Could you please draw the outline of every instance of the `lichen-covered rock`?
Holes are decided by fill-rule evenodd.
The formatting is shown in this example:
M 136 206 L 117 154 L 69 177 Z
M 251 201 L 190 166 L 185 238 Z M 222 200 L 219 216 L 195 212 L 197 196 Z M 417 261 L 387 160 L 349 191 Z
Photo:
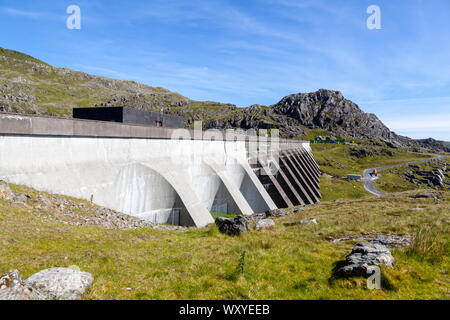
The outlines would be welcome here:
M 266 217 L 283 217 L 289 215 L 289 213 L 282 209 L 273 209 L 275 210 L 270 210 L 265 212 Z
M 336 271 L 337 275 L 350 277 L 351 276 L 360 276 L 364 277 L 368 276 L 369 267 L 374 266 L 386 266 L 392 268 L 394 267 L 394 258 L 389 250 L 386 246 L 380 244 L 358 243 L 353 249 L 351 253 L 346 258 L 345 265 Z
M 45 300 L 45 296 L 43 295 L 37 290 L 22 280 L 22 279 L 18 270 L 14 270 L 9 272 L 0 278 L 0 300 Z
M 12 201 L 14 197 L 14 194 L 11 190 L 6 182 L 2 181 L 0 181 L 0 199 L 6 200 L 8 201 Z
M 215 222 L 218 228 L 221 233 L 233 236 L 239 236 L 251 230 L 249 228 L 248 222 L 244 217 L 240 216 L 237 217 L 233 219 L 232 219 L 221 217 L 216 218 Z
M 275 226 L 275 222 L 271 219 L 264 219 L 260 220 L 256 223 L 255 228 L 257 230 L 261 230 L 273 227 Z
M 51 268 L 39 272 L 33 275 L 25 281 L 27 285 L 31 286 L 36 289 L 45 296 L 47 300 L 79 300 L 91 285 L 93 281 L 93 276 L 89 273 L 79 271 L 74 269 L 66 268 Z

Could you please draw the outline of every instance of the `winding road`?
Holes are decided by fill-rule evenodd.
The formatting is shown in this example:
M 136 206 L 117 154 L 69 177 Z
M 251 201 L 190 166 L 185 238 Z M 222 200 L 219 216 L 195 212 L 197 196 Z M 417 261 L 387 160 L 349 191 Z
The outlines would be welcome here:
M 363 181 L 365 190 L 374 195 L 378 196 L 382 196 L 387 193 L 377 190 L 374 182 L 380 178 L 378 177 L 374 178 L 369 175 L 372 171 L 376 169 L 379 171 L 392 168 L 405 166 L 415 164 L 427 162 L 435 160 L 439 160 L 447 157 L 449 157 L 445 155 L 441 155 L 433 154 L 435 157 L 427 159 L 403 163 L 392 165 L 381 166 L 376 168 L 369 168 L 364 170 L 363 175 Z

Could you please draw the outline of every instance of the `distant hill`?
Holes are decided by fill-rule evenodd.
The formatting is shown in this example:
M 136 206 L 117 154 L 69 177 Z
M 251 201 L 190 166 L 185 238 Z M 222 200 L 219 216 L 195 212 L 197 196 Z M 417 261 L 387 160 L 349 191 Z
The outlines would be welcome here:
M 429 139 L 424 139 L 416 140 L 417 143 L 423 147 L 429 149 L 429 150 L 433 150 L 437 152 L 443 151 L 448 152 L 450 152 L 450 142 L 443 141 L 439 141 L 432 138 L 427 138 Z
M 38 59 L 16 51 L 0 48 L 0 112 L 71 117 L 73 107 L 91 107 L 124 106 L 147 111 L 160 111 L 163 107 L 165 113 L 183 116 L 188 126 L 192 126 L 194 120 L 202 120 L 205 128 L 280 129 L 282 137 L 293 138 L 310 137 L 315 132 L 347 138 L 367 139 L 394 147 L 418 148 L 422 147 L 434 150 L 444 150 L 444 144 L 427 141 L 416 141 L 393 133 L 374 115 L 363 112 L 356 104 L 345 98 L 340 92 L 322 89 L 311 93 L 300 93 L 287 96 L 272 106 L 253 105 L 247 108 L 239 108 L 234 105 L 207 101 L 194 101 L 182 95 L 160 87 L 154 87 L 131 81 L 119 80 L 96 76 L 64 68 L 54 67 Z

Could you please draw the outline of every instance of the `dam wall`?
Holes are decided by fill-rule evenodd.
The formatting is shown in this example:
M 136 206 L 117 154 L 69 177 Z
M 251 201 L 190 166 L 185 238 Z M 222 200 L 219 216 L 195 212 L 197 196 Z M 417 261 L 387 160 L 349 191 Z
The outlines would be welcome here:
M 37 190 L 84 199 L 121 212 L 157 223 L 202 227 L 214 222 L 211 212 L 247 215 L 295 205 L 306 205 L 318 202 L 320 198 L 318 182 L 320 170 L 313 158 L 308 142 L 279 139 L 267 142 L 267 137 L 262 137 L 256 147 L 250 144 L 257 138 L 233 132 L 225 133 L 214 130 L 207 132 L 182 129 L 159 128 L 108 122 L 51 118 L 46 117 L 0 114 L 0 180 L 31 187 Z

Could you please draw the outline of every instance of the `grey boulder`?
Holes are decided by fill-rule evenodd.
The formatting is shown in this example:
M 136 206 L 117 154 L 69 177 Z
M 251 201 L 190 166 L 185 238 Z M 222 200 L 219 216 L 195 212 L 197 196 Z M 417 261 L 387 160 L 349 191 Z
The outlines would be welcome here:
M 273 227 L 275 226 L 275 222 L 271 219 L 264 219 L 260 220 L 256 223 L 255 228 L 257 230 L 261 230 Z
M 370 275 L 370 267 L 375 266 L 386 266 L 392 268 L 394 267 L 394 258 L 388 248 L 384 245 L 372 243 L 358 243 L 353 249 L 351 253 L 346 258 L 345 265 L 337 270 L 337 274 L 341 276 L 360 276 L 365 277 Z
M 26 284 L 33 287 L 46 296 L 46 300 L 80 300 L 85 292 L 91 285 L 94 279 L 90 273 L 82 272 L 74 269 L 66 268 L 50 268 L 36 273 L 26 280 Z
M 0 278 L 0 300 L 45 300 L 45 296 L 43 295 L 37 290 L 22 280 L 22 279 L 18 270 L 14 270 L 9 272 Z
M 251 230 L 249 228 L 248 222 L 244 217 L 240 216 L 237 217 L 233 219 L 231 219 L 222 217 L 218 217 L 215 221 L 215 223 L 221 233 L 226 234 L 232 236 L 239 236 Z

